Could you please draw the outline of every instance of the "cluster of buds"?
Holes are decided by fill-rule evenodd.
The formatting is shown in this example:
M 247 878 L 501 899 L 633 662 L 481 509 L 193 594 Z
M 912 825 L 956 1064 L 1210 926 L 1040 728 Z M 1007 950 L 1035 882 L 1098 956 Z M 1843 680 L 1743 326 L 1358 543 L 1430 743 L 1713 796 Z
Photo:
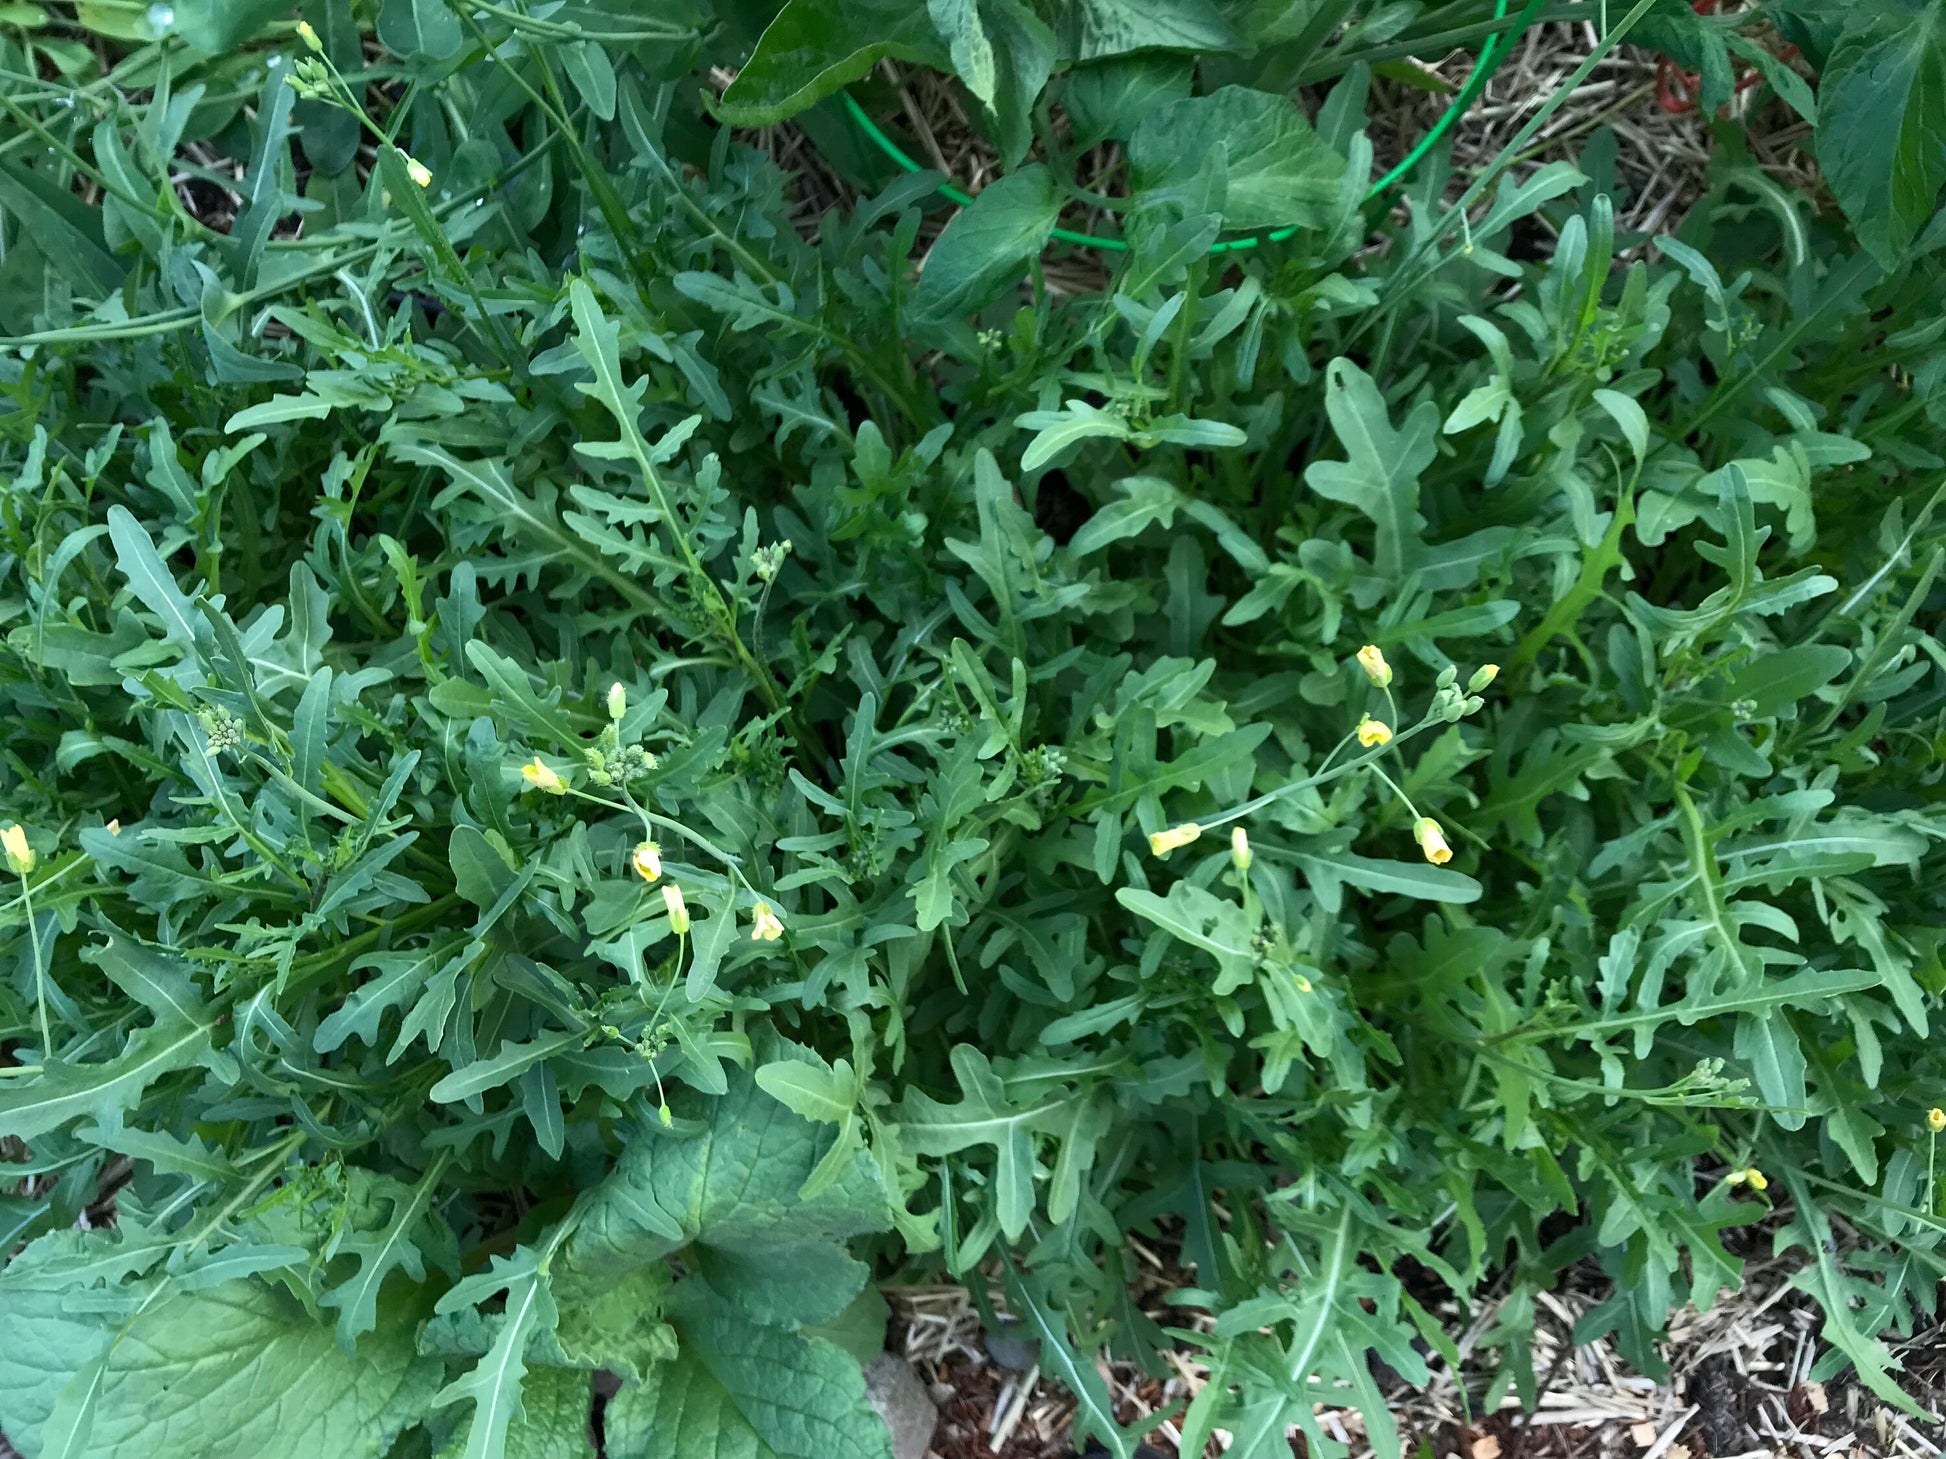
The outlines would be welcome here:
M 599 785 L 628 784 L 656 768 L 659 763 L 656 756 L 639 746 L 627 745 L 605 752 L 597 748 L 590 748 L 584 752 L 584 759 L 588 768 L 590 780 Z
M 769 584 L 780 570 L 784 560 L 792 552 L 792 542 L 786 539 L 777 543 L 757 548 L 752 555 L 752 570 L 757 580 Z
M 1021 757 L 1022 776 L 1031 787 L 1047 786 L 1059 781 L 1065 773 L 1068 761 L 1067 753 L 1059 746 L 1043 744 L 1028 749 Z
M 210 752 L 214 755 L 219 755 L 238 748 L 242 740 L 242 728 L 240 722 L 225 709 L 220 706 L 215 706 L 201 712 L 199 718 L 205 732 Z
M 329 71 L 325 64 L 313 55 L 296 59 L 288 85 L 298 99 L 336 103 L 338 99 Z M 311 31 L 311 38 L 315 40 L 315 32 Z

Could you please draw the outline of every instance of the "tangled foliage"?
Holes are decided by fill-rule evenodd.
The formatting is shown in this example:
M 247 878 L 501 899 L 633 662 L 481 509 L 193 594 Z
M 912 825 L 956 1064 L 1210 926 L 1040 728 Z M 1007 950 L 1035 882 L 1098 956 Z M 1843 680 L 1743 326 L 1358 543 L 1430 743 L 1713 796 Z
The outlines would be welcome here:
M 1942 1258 L 1928 1108 L 1940 1099 L 1942 678 L 1938 432 L 1946 418 L 1937 228 L 1823 209 L 1757 172 L 1726 125 L 1711 192 L 1659 247 L 1616 232 L 1612 138 L 1568 162 L 1456 184 L 1436 151 L 1397 196 L 1368 201 L 1367 65 L 1491 17 L 1488 6 L 1391 7 L 1403 36 L 1324 4 L 1306 29 L 1245 5 L 807 4 L 764 14 L 320 0 L 296 29 L 273 7 L 206 0 L 159 41 L 117 10 L 8 34 L 0 102 L 32 146 L 1 149 L 0 677 L 8 703 L 0 804 L 11 881 L 1 908 L 0 1428 L 25 1456 L 589 1455 L 590 1371 L 624 1380 L 600 1416 L 607 1455 L 875 1459 L 890 1452 L 859 1373 L 884 1336 L 875 1276 L 938 1270 L 1001 1291 L 1077 1403 L 1075 1433 L 1132 1455 L 1093 1354 L 1207 1364 L 1183 1452 L 1226 1429 L 1234 1456 L 1337 1452 L 1313 1405 L 1357 1403 L 1379 1448 L 1397 1447 L 1371 1358 L 1414 1381 L 1461 1358 L 1429 1306 L 1497 1287 L 1489 1396 L 1533 1395 L 1532 1304 L 1569 1264 L 1597 1259 L 1612 1285 L 1584 1325 L 1652 1374 L 1667 1313 L 1737 1284 L 1732 1228 L 1767 1216 L 1823 1311 L 1827 1358 L 1908 1407 L 1882 1334 L 1931 1311 Z M 959 211 L 923 175 L 873 174 L 830 96 L 889 56 L 957 70 L 1009 174 Z M 1088 138 L 1123 143 L 1122 250 L 1102 291 L 1057 296 L 1039 266 Z M 740 123 L 791 115 L 871 186 L 815 219 Z M 1602 40 L 1638 22 L 1796 98 L 1806 85 L 1750 27 L 1641 1 Z M 1131 1235 L 1178 1253 L 1177 1328 L 1144 1314 Z M 1899 38 L 1862 25 L 1811 54 L 1838 69 Z M 1335 77 L 1312 123 L 1283 91 Z M 748 60 L 713 113 L 698 86 Z M 1282 241 L 1211 252 L 1242 229 Z

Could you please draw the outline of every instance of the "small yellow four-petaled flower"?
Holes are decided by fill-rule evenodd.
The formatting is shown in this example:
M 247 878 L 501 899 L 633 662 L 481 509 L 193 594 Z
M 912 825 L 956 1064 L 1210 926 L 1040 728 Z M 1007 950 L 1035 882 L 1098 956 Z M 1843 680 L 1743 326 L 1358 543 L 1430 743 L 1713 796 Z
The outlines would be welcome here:
M 765 941 L 776 941 L 783 935 L 784 927 L 767 902 L 758 901 L 753 908 L 753 919 L 752 940 Z
M 1946 1130 L 1946 1109 L 1935 1107 L 1928 1111 L 1926 1118 L 1927 1127 L 1932 1133 L 1937 1134 Z
M 521 774 L 528 786 L 555 794 L 564 794 L 568 788 L 565 779 L 537 756 L 533 760 L 521 767 Z
M 1366 716 L 1361 719 L 1356 731 L 1357 737 L 1361 746 L 1368 748 L 1385 746 L 1393 739 L 1393 730 L 1382 721 Z
M 1152 854 L 1159 858 L 1165 857 L 1175 850 L 1192 843 L 1200 837 L 1203 828 L 1197 822 L 1188 822 L 1149 835 L 1149 841 Z
M 653 841 L 645 840 L 636 847 L 631 856 L 631 864 L 645 882 L 654 882 L 662 875 L 662 864 L 659 846 Z
M 1413 834 L 1427 861 L 1435 865 L 1443 865 L 1452 859 L 1452 852 L 1437 821 L 1429 817 L 1422 817 L 1414 823 Z
M 1753 1165 L 1745 1168 L 1729 1172 L 1725 1177 L 1725 1183 L 1733 1187 L 1746 1184 L 1753 1190 L 1761 1193 L 1767 1190 L 1768 1182 L 1762 1171 Z

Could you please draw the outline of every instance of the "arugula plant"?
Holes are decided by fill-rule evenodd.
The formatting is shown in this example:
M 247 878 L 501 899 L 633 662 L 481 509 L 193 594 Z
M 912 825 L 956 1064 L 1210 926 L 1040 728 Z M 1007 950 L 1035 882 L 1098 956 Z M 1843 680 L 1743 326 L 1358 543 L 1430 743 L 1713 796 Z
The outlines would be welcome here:
M 1381 1449 L 1398 1447 L 1370 1356 L 1412 1380 L 1459 1357 L 1433 1306 L 1500 1293 L 1487 1396 L 1533 1395 L 1533 1303 L 1567 1265 L 1593 1257 L 1613 1283 L 1586 1323 L 1650 1373 L 1668 1311 L 1736 1285 L 1734 1231 L 1782 1198 L 1834 1364 L 1909 1407 L 1882 1335 L 1931 1312 L 1940 1259 L 1930 1018 L 1941 992 L 1938 425 L 1946 416 L 1937 265 L 1790 195 L 1758 194 L 1731 138 L 1713 189 L 1656 257 L 1615 231 L 1612 151 L 1451 190 L 1437 153 L 1393 207 L 1367 203 L 1369 71 L 1435 36 L 1494 29 L 1490 7 L 1324 7 L 1291 34 L 1248 6 L 789 6 L 769 16 L 320 0 L 297 30 L 253 5 L 196 6 L 161 39 L 88 8 L 98 51 L 53 20 L 9 34 L 0 92 L 23 141 L 1 158 L 0 673 L 6 681 L 0 1199 L 0 1429 L 26 1456 L 590 1454 L 591 1372 L 623 1379 L 600 1419 L 607 1455 L 884 1456 L 858 1366 L 884 1337 L 874 1277 L 940 1270 L 1001 1296 L 1077 1400 L 1075 1436 L 1135 1450 L 1092 1357 L 1104 1347 L 1160 1372 L 1180 1344 L 1212 1374 L 1181 1420 L 1188 1453 L 1222 1427 L 1240 1456 L 1337 1451 L 1313 1405 L 1357 1403 Z M 801 108 L 886 56 L 953 67 L 1026 162 L 920 246 L 938 177 L 903 178 L 807 219 L 775 164 L 697 102 L 697 78 L 749 58 L 719 105 Z M 1127 144 L 1126 243 L 1099 295 L 1057 297 L 1036 267 L 1071 185 L 1053 105 L 1082 133 Z M 1134 1236 L 1175 1254 L 1177 1328 L 1140 1309 Z M 1237 228 L 1276 228 L 1285 242 L 1211 254 Z M 1339 76 L 1313 120 L 1282 93 Z

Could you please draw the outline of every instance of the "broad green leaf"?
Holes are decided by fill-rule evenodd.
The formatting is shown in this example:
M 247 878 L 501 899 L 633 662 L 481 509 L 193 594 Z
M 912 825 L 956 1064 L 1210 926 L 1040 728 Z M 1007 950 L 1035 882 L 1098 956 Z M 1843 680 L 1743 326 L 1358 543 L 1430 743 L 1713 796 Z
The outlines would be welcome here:
M 84 949 L 83 956 L 95 965 L 131 999 L 150 1011 L 158 1024 L 196 1025 L 206 1022 L 201 994 L 195 985 L 193 969 L 186 962 L 162 950 L 142 944 L 117 931 L 104 942 Z
M 1078 400 L 1069 400 L 1061 411 L 1044 410 L 1027 412 L 1015 418 L 1016 427 L 1037 432 L 1022 453 L 1021 469 L 1026 472 L 1036 471 L 1052 462 L 1080 441 L 1097 437 L 1126 440 L 1133 434 L 1125 415 Z
M 994 48 L 981 19 L 978 0 L 928 0 L 928 9 L 935 31 L 946 42 L 955 72 L 975 97 L 991 107 L 995 99 L 999 80 Z
M 1419 511 L 1419 476 L 1435 458 L 1439 409 L 1428 400 L 1415 407 L 1401 427 L 1393 428 L 1383 396 L 1370 376 L 1346 358 L 1333 360 L 1326 370 L 1326 411 L 1348 459 L 1344 462 L 1315 461 L 1305 468 L 1305 482 L 1322 496 L 1353 506 L 1372 520 L 1375 533 L 1373 565 L 1380 576 L 1395 581 L 1420 553 L 1425 522 Z
M 425 1174 L 412 1186 L 354 1168 L 349 1174 L 349 1191 L 335 1234 L 323 1253 L 327 1261 L 345 1254 L 356 1259 L 357 1270 L 319 1298 L 319 1306 L 338 1309 L 337 1336 L 342 1348 L 351 1352 L 357 1339 L 377 1326 L 380 1291 L 387 1277 L 396 1271 L 413 1281 L 424 1281 L 426 1273 L 420 1242 L 425 1238 L 420 1228 L 438 1193 L 438 1180 L 448 1161 L 436 1156 Z
M 736 126 L 770 126 L 808 108 L 862 77 L 884 58 L 913 61 L 948 70 L 948 58 L 932 26 L 926 5 L 904 0 L 787 0 L 719 102 L 722 114 Z
M 1410 896 L 1427 901 L 1458 903 L 1476 902 L 1484 893 L 1481 884 L 1471 876 L 1426 863 L 1375 859 L 1315 845 L 1309 848 L 1295 848 L 1288 854 L 1329 905 L 1336 905 L 1336 893 L 1324 889 L 1339 883 L 1382 894 Z
M 158 1432 L 167 1433 L 168 1452 L 210 1459 L 259 1459 L 266 1453 L 342 1454 L 349 1459 L 379 1459 L 402 1429 L 422 1415 L 439 1381 L 437 1364 L 420 1359 L 413 1351 L 411 1316 L 393 1309 L 350 1357 L 340 1350 L 328 1327 L 316 1321 L 286 1292 L 241 1280 L 203 1291 L 167 1295 L 143 1308 L 116 1341 L 104 1331 L 99 1359 L 90 1398 L 75 1410 L 69 1459 L 152 1459 L 158 1452 Z M 71 1381 L 63 1399 L 78 1392 Z
M 1168 102 L 1149 112 L 1136 126 L 1128 142 L 1132 183 L 1137 192 L 1179 190 L 1210 166 L 1211 153 L 1223 151 L 1226 183 L 1222 204 L 1224 225 L 1234 229 L 1272 228 L 1285 225 L 1316 226 L 1322 223 L 1338 192 L 1345 161 L 1314 133 L 1294 103 L 1286 97 L 1230 85 L 1209 95 Z
M 582 742 L 556 702 L 558 694 L 544 699 L 534 691 L 524 668 L 478 639 L 467 644 L 467 659 L 493 692 L 496 707 L 530 734 L 544 737 L 553 747 L 578 748 Z
M 225 432 L 236 434 L 255 430 L 267 425 L 281 424 L 296 420 L 322 419 L 331 413 L 333 402 L 316 394 L 303 393 L 295 395 L 280 395 L 235 413 L 225 423 Z
M 211 56 L 220 56 L 245 43 L 274 18 L 288 12 L 289 6 L 280 0 L 186 0 L 168 8 L 169 17 L 164 23 L 192 47 Z
M 494 1255 L 489 1271 L 463 1279 L 441 1297 L 436 1310 L 444 1315 L 504 1292 L 504 1304 L 491 1346 L 476 1364 L 439 1390 L 431 1401 L 433 1407 L 470 1403 L 462 1459 L 506 1459 L 509 1427 L 521 1416 L 527 1345 L 538 1337 L 552 1333 L 559 1317 L 548 1279 L 532 1251 L 521 1245 L 511 1257 Z
M 1817 151 L 1824 177 L 1866 248 L 1886 268 L 1892 267 L 1933 214 L 1942 182 L 1946 182 L 1946 5 L 1939 0 L 1913 5 L 1866 7 L 1866 22 L 1847 29 L 1819 78 Z
M 958 1104 L 946 1105 L 917 1089 L 909 1090 L 900 1110 L 902 1142 L 919 1154 L 945 1155 L 987 1145 L 994 1150 L 993 1192 L 1001 1230 L 1012 1239 L 1025 1229 L 1035 1207 L 1035 1175 L 1034 1134 L 1071 1119 L 1082 1097 L 1064 1090 L 1014 1101 L 984 1054 L 970 1044 L 955 1044 L 950 1057 L 963 1096 Z
M 0 1428 L 23 1454 L 38 1457 L 42 1448 L 41 1429 L 69 1381 L 98 1357 L 110 1333 L 134 1314 L 144 1297 L 138 1288 L 114 1286 L 93 1290 L 66 1273 L 34 1272 L 28 1259 L 59 1238 L 44 1237 L 0 1277 L 0 1327 L 8 1336 L 0 1345 Z
M 101 1063 L 72 1063 L 49 1058 L 33 1077 L 0 1082 L 0 1135 L 29 1141 L 85 1116 L 100 1116 L 133 1108 L 150 1085 L 163 1076 L 201 1061 L 210 1050 L 210 1029 L 202 1024 L 168 1023 L 135 1029 L 118 1055 Z
M 913 303 L 914 316 L 923 321 L 941 321 L 981 310 L 1020 278 L 1024 264 L 1044 249 L 1059 214 L 1060 201 L 1046 167 L 1034 163 L 988 186 L 950 222 L 927 255 Z
M 818 1123 L 840 1124 L 854 1112 L 856 1105 L 856 1081 L 848 1061 L 840 1060 L 830 1069 L 799 1059 L 781 1059 L 764 1065 L 755 1070 L 754 1078 L 761 1089 L 805 1119 Z
M 510 1422 L 505 1435 L 504 1459 L 595 1459 L 596 1452 L 589 1433 L 593 1392 L 589 1375 L 573 1369 L 538 1368 L 526 1374 L 521 1391 L 522 1412 Z M 471 1435 L 470 1419 L 438 1453 L 438 1459 L 461 1459 Z
M 465 42 L 466 33 L 457 15 L 440 0 L 381 0 L 377 20 L 378 39 L 395 55 L 407 58 L 421 57 L 433 60 L 444 60 L 458 51 Z
M 119 567 L 137 598 L 160 620 L 166 637 L 190 655 L 196 654 L 200 618 L 155 549 L 149 534 L 127 509 L 119 505 L 109 508 L 108 524 Z
M 1145 50 L 1224 51 L 1238 45 L 1238 39 L 1218 7 L 1209 0 L 1060 0 L 1055 13 L 1066 53 L 1083 62 Z
M 1851 651 L 1837 645 L 1808 645 L 1759 657 L 1733 674 L 1726 694 L 1733 701 L 1750 701 L 1750 717 L 1765 718 L 1785 710 L 1835 680 L 1851 664 Z
M 10 160 L 0 160 L 0 207 L 35 244 L 46 261 L 76 289 L 91 297 L 104 297 L 119 287 L 124 271 L 104 244 L 100 216 L 37 172 Z
M 675 1322 L 682 1347 L 676 1360 L 653 1369 L 646 1383 L 626 1385 L 607 1408 L 606 1434 L 610 1459 L 692 1459 L 702 1453 L 737 1459 L 891 1459 L 890 1435 L 867 1397 L 859 1364 L 828 1340 L 755 1324 L 719 1301 L 692 1301 Z
M 1134 1452 L 1134 1442 L 1115 1420 L 1107 1385 L 1092 1359 L 1076 1353 L 1054 1305 L 1047 1298 L 1046 1277 L 1022 1277 L 1010 1262 L 1007 1268 L 1012 1290 L 1023 1311 L 1025 1325 L 1037 1341 L 1041 1364 L 1078 1400 L 1073 1429 L 1077 1445 L 1090 1437 L 1098 1439 L 1116 1459 L 1129 1459 Z
M 1112 58 L 1077 67 L 1068 74 L 1061 97 L 1074 125 L 1078 145 L 1088 146 L 1109 138 L 1127 141 L 1147 118 L 1190 95 L 1194 63 L 1190 59 L 1167 55 L 1143 55 Z
M 1133 914 L 1171 934 L 1177 940 L 1210 954 L 1217 961 L 1219 971 L 1215 986 L 1219 995 L 1229 993 L 1249 978 L 1257 959 L 1251 945 L 1253 931 L 1240 904 L 1217 896 L 1187 881 L 1178 881 L 1171 885 L 1166 898 L 1138 888 L 1123 887 L 1116 892 L 1116 901 Z
M 719 1098 L 680 1093 L 670 1098 L 677 1117 L 673 1130 L 639 1125 L 613 1171 L 596 1189 L 567 1248 L 571 1262 L 586 1273 L 623 1272 L 694 1243 L 720 1265 L 799 1261 L 832 1279 L 822 1291 L 836 1298 L 833 1313 L 854 1295 L 866 1271 L 844 1255 L 843 1243 L 852 1236 L 885 1229 L 891 1223 L 888 1199 L 878 1168 L 861 1150 L 853 1153 L 840 1174 L 811 1195 L 804 1189 L 838 1135 L 799 1116 L 762 1089 L 753 1075 L 737 1071 Z M 780 1044 L 782 1060 L 813 1064 L 810 1054 Z M 760 1304 L 762 1287 L 742 1283 L 735 1294 Z M 771 1321 L 785 1314 L 754 1313 Z

